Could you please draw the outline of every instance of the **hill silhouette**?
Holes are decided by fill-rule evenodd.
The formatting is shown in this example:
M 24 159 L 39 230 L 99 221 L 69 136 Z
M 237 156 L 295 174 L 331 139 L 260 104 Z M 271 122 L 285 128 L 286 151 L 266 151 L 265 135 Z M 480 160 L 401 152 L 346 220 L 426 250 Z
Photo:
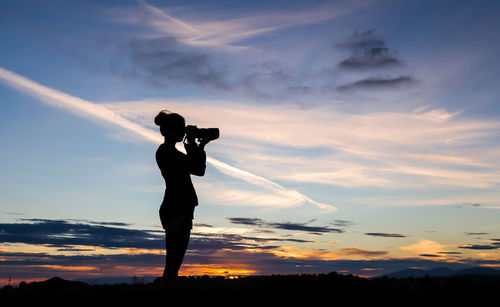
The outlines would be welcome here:
M 500 276 L 500 271 L 491 268 L 477 267 L 466 269 L 456 270 L 452 270 L 446 267 L 440 267 L 433 269 L 427 270 L 411 268 L 383 275 L 384 276 L 392 278 L 421 278 L 426 276 L 433 277 L 449 277 L 453 276 L 480 275 L 495 275 Z
M 417 302 L 443 301 L 444 302 L 461 301 L 469 299 L 476 302 L 493 297 L 500 292 L 500 275 L 474 275 L 443 277 L 405 278 L 384 278 L 368 279 L 350 275 L 341 275 L 334 272 L 326 274 L 251 276 L 235 279 L 226 279 L 222 277 L 183 277 L 171 284 L 152 283 L 101 285 L 91 285 L 83 282 L 66 280 L 56 277 L 42 282 L 22 283 L 17 287 L 6 286 L 0 290 L 0 301 L 18 303 L 34 300 L 38 303 L 45 302 L 64 302 L 68 304 L 94 301 L 98 299 L 111 299 L 115 302 L 128 303 L 137 302 L 142 304 L 148 301 L 155 302 L 163 300 L 173 300 L 197 303 L 217 302 L 224 304 L 231 302 L 240 303 L 298 302 L 306 300 L 310 303 L 315 302 L 327 302 L 348 301 L 369 304 L 376 303 Z

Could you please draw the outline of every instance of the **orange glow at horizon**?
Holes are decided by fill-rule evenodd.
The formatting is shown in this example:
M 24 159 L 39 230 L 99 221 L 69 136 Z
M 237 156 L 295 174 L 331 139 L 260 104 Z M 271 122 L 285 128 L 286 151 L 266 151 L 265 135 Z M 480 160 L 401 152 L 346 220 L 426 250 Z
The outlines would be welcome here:
M 71 266 L 51 265 L 27 265 L 24 267 L 41 268 L 46 268 L 64 271 L 73 271 L 92 272 L 99 271 L 101 270 L 97 267 L 89 266 Z
M 206 265 L 194 264 L 183 264 L 180 270 L 179 275 L 184 276 L 206 275 L 211 276 L 217 276 L 240 275 L 250 275 L 258 273 L 258 270 L 252 269 L 247 265 L 235 264 L 210 264 Z

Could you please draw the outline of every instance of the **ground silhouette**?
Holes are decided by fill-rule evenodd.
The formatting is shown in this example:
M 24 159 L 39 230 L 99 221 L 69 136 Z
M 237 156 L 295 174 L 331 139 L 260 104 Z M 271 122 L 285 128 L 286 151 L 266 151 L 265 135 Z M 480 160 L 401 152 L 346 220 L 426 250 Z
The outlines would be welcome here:
M 222 277 L 181 277 L 171 284 L 151 283 L 135 284 L 93 285 L 81 282 L 65 280 L 57 277 L 42 282 L 22 283 L 17 287 L 6 286 L 0 290 L 0 301 L 21 303 L 25 301 L 34 300 L 38 302 L 65 302 L 69 303 L 107 299 L 127 304 L 151 301 L 182 301 L 186 303 L 200 303 L 217 302 L 221 304 L 261 303 L 292 302 L 322 302 L 331 305 L 349 301 L 353 304 L 371 304 L 400 305 L 410 303 L 426 303 L 424 304 L 463 302 L 468 301 L 476 303 L 490 300 L 500 293 L 500 276 L 481 276 L 473 275 L 433 278 L 429 277 L 419 278 L 383 278 L 368 279 L 350 275 L 343 275 L 333 272 L 326 274 L 252 276 L 235 279 L 226 279 Z

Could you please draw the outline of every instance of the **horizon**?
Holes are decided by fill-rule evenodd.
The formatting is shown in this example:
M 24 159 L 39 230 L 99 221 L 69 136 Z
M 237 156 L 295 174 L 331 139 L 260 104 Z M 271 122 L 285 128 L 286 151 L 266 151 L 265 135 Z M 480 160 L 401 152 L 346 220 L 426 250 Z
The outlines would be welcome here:
M 0 283 L 43 280 L 58 276 L 65 279 L 160 276 L 164 265 L 164 235 L 158 214 L 165 186 L 155 160 L 155 149 L 164 141 L 152 119 L 161 109 L 183 114 L 187 124 L 220 129 L 220 138 L 207 144 L 207 168 L 204 177 L 191 176 L 199 199 L 191 239 L 180 275 L 247 275 L 337 273 L 368 277 L 379 276 L 404 269 L 448 267 L 453 270 L 472 267 L 500 268 L 500 113 L 497 59 L 500 47 L 495 31 L 500 25 L 500 3 L 457 1 L 395 1 L 364 0 L 251 2 L 132 0 L 102 3 L 95 0 L 73 3 L 57 0 L 39 2 L 24 0 L 0 2 L 0 117 Z

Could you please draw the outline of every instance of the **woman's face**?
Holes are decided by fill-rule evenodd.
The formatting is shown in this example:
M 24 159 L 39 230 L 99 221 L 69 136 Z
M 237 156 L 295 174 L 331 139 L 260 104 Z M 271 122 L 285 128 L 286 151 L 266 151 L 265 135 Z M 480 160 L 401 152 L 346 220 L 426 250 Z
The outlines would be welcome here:
M 180 122 L 179 122 L 174 130 L 172 131 L 173 135 L 172 134 L 173 140 L 175 140 L 176 142 L 180 142 L 183 140 L 185 133 L 185 122 L 184 120 Z

